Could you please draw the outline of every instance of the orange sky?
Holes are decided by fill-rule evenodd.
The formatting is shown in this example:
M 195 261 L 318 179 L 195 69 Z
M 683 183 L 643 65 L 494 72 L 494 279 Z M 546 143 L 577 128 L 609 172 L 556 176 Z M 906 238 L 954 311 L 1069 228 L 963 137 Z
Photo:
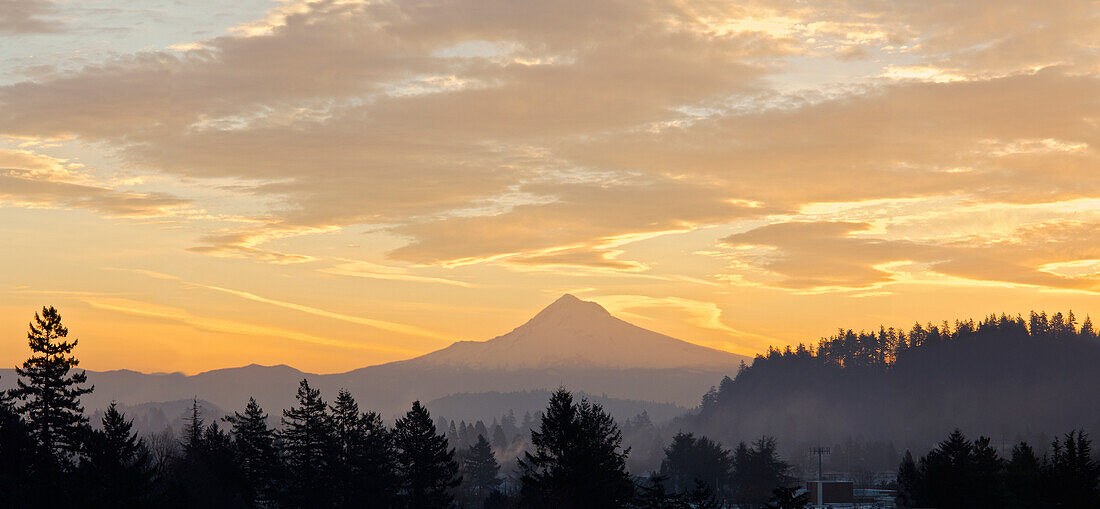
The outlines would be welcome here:
M 79 3 L 20 0 L 0 14 L 0 303 L 0 366 L 26 358 L 25 324 L 42 305 L 56 305 L 76 338 L 84 368 L 192 372 L 251 363 L 289 364 L 307 371 L 335 372 L 422 354 L 461 339 L 486 339 L 510 331 L 565 291 L 598 303 L 632 323 L 701 344 L 750 355 L 774 344 L 816 340 L 840 327 L 865 328 L 1036 309 L 1073 310 L 1081 317 L 1100 308 L 1100 11 L 1093 1 L 997 1 L 897 3 L 679 0 L 530 2 L 457 0 L 452 2 L 267 1 L 119 4 L 110 17 Z

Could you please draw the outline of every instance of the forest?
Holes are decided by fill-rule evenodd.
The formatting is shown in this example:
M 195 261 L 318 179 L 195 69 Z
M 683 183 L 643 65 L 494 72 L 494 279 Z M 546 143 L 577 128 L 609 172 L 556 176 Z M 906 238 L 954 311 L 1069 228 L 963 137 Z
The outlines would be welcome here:
M 1100 341 L 1090 317 L 1079 323 L 1074 313 L 1032 313 L 1028 317 L 990 316 L 985 319 L 914 325 L 909 331 L 885 327 L 872 331 L 841 330 L 815 344 L 768 350 L 703 396 L 699 409 L 673 422 L 671 427 L 702 433 L 724 443 L 734 443 L 742 437 L 772 435 L 785 445 L 783 452 L 797 465 L 807 462 L 811 446 L 835 445 L 832 460 L 864 463 L 871 471 L 894 467 L 903 450 L 926 450 L 955 429 L 991 437 L 995 444 L 1007 447 L 1020 441 L 1049 444 L 1054 434 L 1077 428 L 1096 429 L 1100 426 Z M 834 454 L 848 448 L 855 454 Z
M 309 507 L 628 508 L 799 508 L 808 502 L 800 481 L 809 477 L 796 453 L 783 451 L 801 448 L 829 430 L 847 438 L 847 455 L 858 449 L 862 463 L 873 453 L 890 478 L 870 483 L 896 493 L 898 507 L 1087 507 L 1100 505 L 1100 470 L 1087 435 L 1077 424 L 1055 428 L 1066 422 L 1089 423 L 1098 407 L 1090 403 L 1098 340 L 1089 318 L 1079 328 L 1073 315 L 1034 313 L 1028 318 L 990 317 L 980 322 L 917 326 L 908 332 L 884 328 L 875 333 L 843 331 L 811 347 L 772 349 L 704 395 L 698 408 L 668 425 L 655 427 L 644 413 L 620 424 L 600 405 L 561 388 L 550 394 L 546 409 L 521 421 L 509 413 L 493 424 L 435 421 L 419 400 L 390 426 L 376 412 L 360 409 L 352 393 L 341 389 L 330 402 L 304 378 L 298 386 L 294 405 L 273 417 L 252 399 L 223 419 L 210 419 L 193 400 L 181 431 L 139 436 L 130 420 L 113 403 L 92 423 L 79 399 L 93 390 L 74 353 L 78 340 L 70 340 L 56 308 L 48 307 L 35 314 L 27 335 L 31 355 L 17 370 L 17 387 L 0 395 L 0 507 L 120 507 L 305 508 Z M 1069 434 L 1029 442 L 1016 433 L 1010 454 L 987 435 L 969 441 L 960 429 L 978 427 L 966 412 L 955 413 L 948 392 L 988 413 L 985 429 L 997 431 L 997 422 L 1028 423 L 1027 413 L 1039 408 L 1052 413 L 1038 420 L 1037 430 L 1070 429 Z M 1017 404 L 1010 422 L 998 402 L 977 386 L 990 382 Z M 942 424 L 932 414 L 948 413 L 940 420 L 961 422 L 938 444 L 920 439 Z M 645 429 L 649 451 L 633 450 L 623 437 Z M 827 409 L 835 406 L 878 427 L 841 420 Z M 638 451 L 659 458 L 650 468 L 628 463 Z M 1047 374 L 1045 383 L 1014 358 L 1020 356 Z M 1030 383 L 1036 400 L 1022 390 Z M 1075 391 L 1050 393 L 1052 386 Z M 908 449 L 899 455 L 894 440 Z M 911 451 L 929 451 L 916 460 Z

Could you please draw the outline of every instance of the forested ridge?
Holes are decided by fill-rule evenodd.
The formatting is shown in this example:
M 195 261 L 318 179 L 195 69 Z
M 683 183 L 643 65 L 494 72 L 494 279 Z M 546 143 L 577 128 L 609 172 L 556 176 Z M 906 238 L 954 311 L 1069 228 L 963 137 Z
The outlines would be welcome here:
M 998 445 L 1026 439 L 1047 444 L 1053 436 L 1075 428 L 1096 429 L 1100 423 L 1100 340 L 1090 317 L 1079 323 L 1074 313 L 1031 313 L 1029 317 L 990 316 L 983 319 L 915 325 L 908 331 L 881 326 L 876 332 L 843 330 L 812 345 L 770 349 L 707 393 L 697 411 L 675 422 L 673 426 L 712 436 L 726 444 L 762 434 L 775 435 L 790 455 L 803 455 L 810 445 L 851 442 L 889 444 L 890 450 L 925 450 L 955 428 L 992 437 Z

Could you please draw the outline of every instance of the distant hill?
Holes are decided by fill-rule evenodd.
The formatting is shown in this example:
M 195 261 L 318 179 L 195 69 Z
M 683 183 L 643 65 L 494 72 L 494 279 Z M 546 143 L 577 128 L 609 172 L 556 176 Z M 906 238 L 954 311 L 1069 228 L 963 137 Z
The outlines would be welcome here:
M 350 390 L 363 408 L 379 411 L 389 420 L 407 410 L 413 400 L 431 401 L 451 394 L 548 390 L 559 387 L 617 398 L 675 404 L 687 407 L 696 405 L 700 394 L 727 374 L 732 374 L 746 357 L 702 347 L 637 327 L 614 317 L 598 305 L 566 294 L 512 332 L 485 342 L 460 341 L 447 348 L 408 360 L 362 368 L 345 373 L 320 375 L 304 373 L 288 366 L 249 366 L 211 371 L 189 376 L 181 374 L 146 374 L 125 370 L 88 373 L 89 381 L 97 386 L 95 392 L 82 399 L 89 412 L 104 408 L 113 400 L 125 405 L 201 398 L 228 412 L 241 409 L 252 395 L 273 417 L 292 404 L 296 388 L 303 377 L 322 390 L 326 400 L 331 400 L 341 387 Z M 0 387 L 11 387 L 16 379 L 12 370 L 0 370 Z
M 551 390 L 469 393 L 452 394 L 427 403 L 428 409 L 435 415 L 454 421 L 466 421 L 472 423 L 480 419 L 487 420 L 503 415 L 512 410 L 519 419 L 529 412 L 532 416 L 544 411 L 551 396 Z M 600 405 L 618 421 L 623 422 L 645 412 L 654 424 L 660 425 L 686 412 L 687 408 L 671 404 L 608 397 L 604 395 L 596 396 L 581 392 L 576 396 L 586 398 L 595 403 Z
M 992 316 L 980 322 L 917 326 L 907 333 L 893 329 L 857 333 L 847 330 L 812 347 L 769 351 L 731 380 L 723 380 L 719 391 L 707 395 L 702 406 L 673 426 L 702 433 L 728 444 L 752 440 L 765 434 L 777 436 L 781 447 L 803 455 L 810 445 L 833 445 L 852 439 L 865 442 L 890 441 L 902 452 L 907 448 L 923 452 L 958 427 L 968 436 L 989 435 L 996 444 L 1026 439 L 1042 448 L 1052 438 L 1079 427 L 1100 434 L 1100 342 L 1089 320 L 1079 329 L 1074 318 L 1057 314 L 1048 318 L 1044 312 L 1028 319 Z

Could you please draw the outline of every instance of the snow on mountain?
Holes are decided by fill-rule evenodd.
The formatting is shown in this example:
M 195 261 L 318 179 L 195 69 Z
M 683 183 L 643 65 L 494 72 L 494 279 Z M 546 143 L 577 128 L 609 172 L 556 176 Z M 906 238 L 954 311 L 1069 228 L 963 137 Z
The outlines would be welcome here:
M 480 369 L 520 369 L 562 367 L 650 368 L 655 369 L 735 367 L 746 357 L 697 345 L 638 327 L 615 317 L 597 303 L 582 300 L 566 293 L 523 325 L 506 334 L 487 341 L 460 341 L 446 348 L 403 362 L 411 365 L 461 367 Z

